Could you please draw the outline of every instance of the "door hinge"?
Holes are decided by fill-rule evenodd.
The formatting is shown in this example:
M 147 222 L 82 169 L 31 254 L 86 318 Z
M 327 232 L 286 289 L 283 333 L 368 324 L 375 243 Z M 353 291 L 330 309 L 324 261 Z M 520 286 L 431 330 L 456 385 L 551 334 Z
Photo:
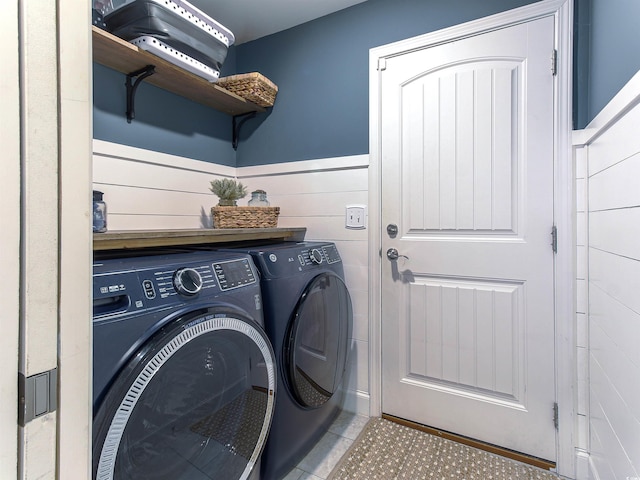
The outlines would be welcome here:
M 54 369 L 27 377 L 20 373 L 18 375 L 18 386 L 19 406 L 18 419 L 19 425 L 24 426 L 33 419 L 54 411 L 57 409 L 57 369 Z
M 559 426 L 559 421 L 558 404 L 556 401 L 553 406 L 553 421 L 555 429 L 558 430 Z
M 386 66 L 387 62 L 386 58 L 381 57 L 381 58 L 378 59 L 378 63 L 377 68 L 378 71 L 382 71 L 386 70 Z
M 551 57 L 551 71 L 553 76 L 557 75 L 558 63 L 558 52 L 555 48 L 552 52 Z
M 551 244 L 553 252 L 557 254 L 558 248 L 558 238 L 557 227 L 554 225 L 551 232 L 552 240 Z

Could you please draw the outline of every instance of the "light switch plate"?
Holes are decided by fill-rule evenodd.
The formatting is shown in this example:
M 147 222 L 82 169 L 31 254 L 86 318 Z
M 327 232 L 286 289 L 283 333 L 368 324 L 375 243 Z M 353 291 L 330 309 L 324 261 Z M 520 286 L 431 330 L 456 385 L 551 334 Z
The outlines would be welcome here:
M 347 205 L 345 208 L 346 211 L 345 226 L 348 229 L 365 229 L 366 227 L 367 208 L 366 205 Z

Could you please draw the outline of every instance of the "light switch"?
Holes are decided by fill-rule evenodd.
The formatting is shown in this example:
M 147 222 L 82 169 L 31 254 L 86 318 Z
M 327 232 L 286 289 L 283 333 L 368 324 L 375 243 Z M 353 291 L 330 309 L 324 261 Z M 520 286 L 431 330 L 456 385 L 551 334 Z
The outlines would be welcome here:
M 346 217 L 345 224 L 346 228 L 351 229 L 366 229 L 366 220 L 367 210 L 365 205 L 346 205 Z

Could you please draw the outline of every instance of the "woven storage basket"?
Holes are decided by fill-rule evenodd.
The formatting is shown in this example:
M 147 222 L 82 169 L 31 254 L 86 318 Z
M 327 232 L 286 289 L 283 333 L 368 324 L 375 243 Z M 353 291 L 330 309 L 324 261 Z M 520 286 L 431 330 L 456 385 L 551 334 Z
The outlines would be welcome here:
M 276 85 L 258 72 L 230 76 L 221 78 L 217 81 L 217 85 L 251 102 L 263 107 L 269 107 L 273 106 L 278 89 Z
M 216 206 L 211 208 L 213 219 L 213 228 L 219 229 L 230 228 L 270 228 L 277 227 L 277 218 L 279 214 L 280 207 L 260 207 Z

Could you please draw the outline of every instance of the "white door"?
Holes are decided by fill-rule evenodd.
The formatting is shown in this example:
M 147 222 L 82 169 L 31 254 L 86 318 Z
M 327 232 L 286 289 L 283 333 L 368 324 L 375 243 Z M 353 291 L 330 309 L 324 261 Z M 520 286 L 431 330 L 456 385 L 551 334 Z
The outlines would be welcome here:
M 554 87 L 551 58 L 554 47 L 554 17 L 548 17 L 389 58 L 381 75 L 382 253 L 382 411 L 386 413 L 549 460 L 556 459 L 555 431 L 553 422 L 554 388 L 554 257 L 552 249 L 554 160 Z M 400 256 L 397 260 L 386 259 L 388 249 L 396 249 Z M 388 233 L 386 225 L 397 225 L 398 234 Z

